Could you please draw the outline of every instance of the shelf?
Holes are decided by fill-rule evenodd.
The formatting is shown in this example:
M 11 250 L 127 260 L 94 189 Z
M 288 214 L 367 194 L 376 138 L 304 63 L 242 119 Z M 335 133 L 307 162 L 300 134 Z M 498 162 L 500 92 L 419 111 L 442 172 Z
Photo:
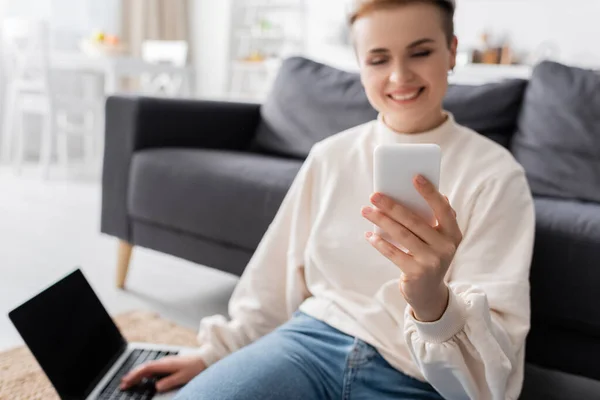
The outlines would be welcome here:
M 490 64 L 467 64 L 465 65 L 456 67 L 456 71 L 478 71 L 488 73 L 502 73 L 522 76 L 526 76 L 532 71 L 532 67 L 528 65 L 512 65 Z
M 500 81 L 506 79 L 530 79 L 533 68 L 527 65 L 500 65 L 478 64 L 469 64 L 462 66 L 457 66 L 453 74 L 449 76 L 450 83 L 459 84 L 481 84 Z
M 301 54 L 306 46 L 305 29 L 306 22 L 307 0 L 232 0 L 232 12 L 230 36 L 229 77 L 228 93 L 233 97 L 254 99 L 264 97 L 281 65 L 281 57 L 290 54 Z M 270 56 L 265 61 L 243 61 L 252 56 Z

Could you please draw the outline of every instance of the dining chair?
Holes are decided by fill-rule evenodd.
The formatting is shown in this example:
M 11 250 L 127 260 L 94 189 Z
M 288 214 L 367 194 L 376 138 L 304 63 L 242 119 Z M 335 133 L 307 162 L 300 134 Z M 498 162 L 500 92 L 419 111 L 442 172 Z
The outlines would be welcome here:
M 142 59 L 148 63 L 157 64 L 167 64 L 182 68 L 182 73 L 164 73 L 156 74 L 144 73 L 141 77 L 141 89 L 144 94 L 171 97 L 180 97 L 191 93 L 190 86 L 190 82 L 184 70 L 187 64 L 188 52 L 188 45 L 187 41 L 147 40 L 142 43 Z
M 25 157 L 27 133 L 24 128 L 27 117 L 37 115 L 41 117 L 41 128 L 39 162 L 44 177 L 48 178 L 53 155 L 56 150 L 59 163 L 67 170 L 69 162 L 68 139 L 76 134 L 84 139 L 84 155 L 87 163 L 92 163 L 96 155 L 95 142 L 100 138 L 103 113 L 103 97 L 83 93 L 89 89 L 89 84 L 78 93 L 73 93 L 63 81 L 55 79 L 57 72 L 50 67 L 49 27 L 46 21 L 11 18 L 2 21 L 2 31 L 3 69 L 6 74 L 5 111 L 3 123 L 3 132 L 2 159 L 11 162 L 19 172 Z M 70 74 L 69 79 L 77 78 L 82 82 L 89 82 L 90 78 L 83 74 Z

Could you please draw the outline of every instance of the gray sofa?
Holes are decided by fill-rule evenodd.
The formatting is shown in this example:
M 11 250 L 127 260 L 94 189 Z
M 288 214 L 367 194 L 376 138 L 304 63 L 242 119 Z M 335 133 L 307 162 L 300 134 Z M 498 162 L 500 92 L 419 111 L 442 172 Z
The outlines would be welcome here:
M 220 102 L 124 97 L 110 97 L 106 106 L 106 138 L 102 198 L 102 232 L 117 237 L 123 245 L 147 247 L 240 276 L 312 145 L 318 140 L 374 118 L 377 114 L 369 105 L 357 75 L 301 58 L 291 58 L 284 63 L 269 98 L 263 105 Z M 600 151 L 600 77 L 592 72 L 548 62 L 538 65 L 530 81 L 514 80 L 475 87 L 450 86 L 444 107 L 454 113 L 458 122 L 474 129 L 510 149 L 525 168 L 536 201 L 537 227 L 534 257 L 531 273 L 532 327 L 527 343 L 527 369 L 522 399 L 600 399 Z M 126 273 L 127 256 L 120 267 Z

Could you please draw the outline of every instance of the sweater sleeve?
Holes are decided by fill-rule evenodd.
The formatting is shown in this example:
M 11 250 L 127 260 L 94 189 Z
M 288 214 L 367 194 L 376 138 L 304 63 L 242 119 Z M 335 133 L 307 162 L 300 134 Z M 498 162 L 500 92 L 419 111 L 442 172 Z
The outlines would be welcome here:
M 427 380 L 446 399 L 504 400 L 517 398 L 521 390 L 524 370 L 524 346 L 530 323 L 529 274 L 532 255 L 535 225 L 535 217 L 532 197 L 524 173 L 520 169 L 501 177 L 491 178 L 481 187 L 472 204 L 470 217 L 452 265 L 449 280 L 450 293 L 448 307 L 440 320 L 430 323 L 417 322 L 411 309 L 407 307 L 405 315 L 405 337 L 413 358 Z
M 284 199 L 274 219 L 267 230 L 240 279 L 231 297 L 228 309 L 230 320 L 220 315 L 206 317 L 201 321 L 198 337 L 200 346 L 198 353 L 208 366 L 229 354 L 245 346 L 267 334 L 288 320 L 306 298 L 310 297 L 304 278 L 304 253 L 310 229 L 313 204 L 313 191 L 316 177 L 315 146 L 302 166 Z

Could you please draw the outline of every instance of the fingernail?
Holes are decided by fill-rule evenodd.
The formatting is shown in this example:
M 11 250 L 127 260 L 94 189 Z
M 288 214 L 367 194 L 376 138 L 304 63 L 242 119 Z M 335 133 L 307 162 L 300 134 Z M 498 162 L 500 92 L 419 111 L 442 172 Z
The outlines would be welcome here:
M 372 202 L 376 204 L 381 202 L 382 198 L 381 194 L 377 193 L 372 196 Z
M 366 238 L 369 239 L 373 236 L 373 233 L 371 232 L 366 232 L 365 235 Z
M 427 182 L 425 178 L 423 176 L 419 175 L 418 174 L 416 181 L 417 179 L 417 183 L 421 185 L 425 185 Z
M 368 215 L 372 213 L 372 208 L 370 207 L 364 207 L 363 209 L 363 213 L 364 215 Z

